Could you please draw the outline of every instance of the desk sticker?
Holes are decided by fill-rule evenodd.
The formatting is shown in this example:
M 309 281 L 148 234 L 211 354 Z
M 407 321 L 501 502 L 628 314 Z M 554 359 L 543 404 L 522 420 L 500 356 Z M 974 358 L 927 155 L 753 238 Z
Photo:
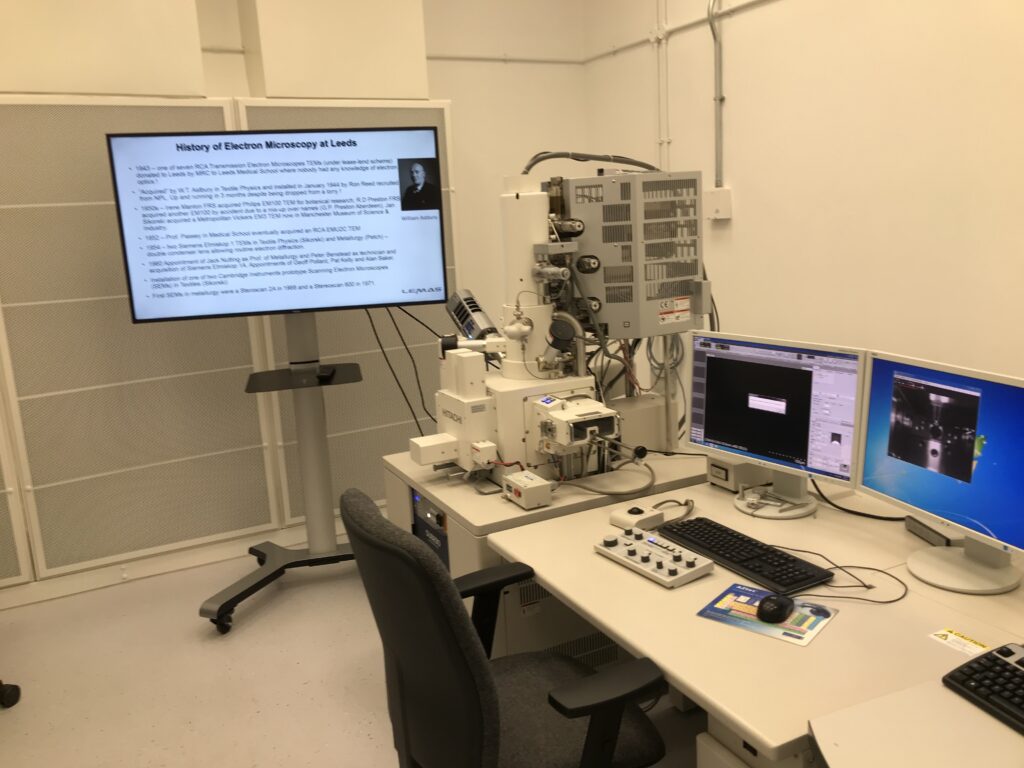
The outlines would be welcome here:
M 961 633 L 948 628 L 944 628 L 931 633 L 930 637 L 935 640 L 942 643 L 948 647 L 952 648 L 968 655 L 974 655 L 979 653 L 988 649 L 988 646 Z
M 757 604 L 771 592 L 740 584 L 733 584 L 699 612 L 699 616 L 803 646 L 808 644 L 837 613 L 837 609 L 796 598 L 795 610 L 785 621 L 775 624 L 760 621 L 756 616 Z

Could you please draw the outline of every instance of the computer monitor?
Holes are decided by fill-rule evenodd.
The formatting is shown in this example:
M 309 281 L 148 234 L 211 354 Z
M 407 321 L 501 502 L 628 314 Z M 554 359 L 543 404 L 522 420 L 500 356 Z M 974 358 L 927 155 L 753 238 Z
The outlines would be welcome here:
M 752 500 L 741 487 L 736 499 L 737 508 L 748 514 L 769 502 L 775 503 L 770 517 L 798 517 L 813 513 L 817 503 L 807 491 L 807 477 L 813 474 L 852 486 L 858 453 L 860 402 L 864 354 L 862 350 L 796 342 L 694 331 L 692 335 L 687 369 L 690 382 L 687 439 L 690 447 L 735 461 L 751 463 L 771 470 L 771 493 Z
M 897 503 L 923 522 L 944 531 L 949 539 L 963 537 L 962 546 L 937 546 L 914 552 L 906 563 L 911 573 L 923 581 L 948 590 L 978 594 L 1006 592 L 1018 586 L 1022 574 L 1011 565 L 1011 550 L 1024 550 L 1024 513 L 1017 495 L 1017 474 L 1024 466 L 1024 381 L 871 351 L 868 356 L 869 383 L 865 400 L 866 433 L 860 485 L 865 491 Z
M 140 322 L 443 302 L 447 297 L 442 187 L 446 182 L 436 127 L 381 127 L 344 129 L 176 134 L 124 134 L 107 136 L 133 321 Z

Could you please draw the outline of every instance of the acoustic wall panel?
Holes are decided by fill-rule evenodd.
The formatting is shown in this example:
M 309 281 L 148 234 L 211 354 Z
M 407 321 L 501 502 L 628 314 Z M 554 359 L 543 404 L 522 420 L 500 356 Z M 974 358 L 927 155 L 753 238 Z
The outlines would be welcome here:
M 15 541 L 8 494 L 2 491 L 6 486 L 1 472 L 0 475 L 0 581 L 20 575 L 20 570 Z
M 146 105 L 140 99 L 137 105 L 92 103 L 14 103 L 6 98 L 0 105 L 0 156 L 3 160 L 4 173 L 0 189 L 0 205 L 52 204 L 109 201 L 113 199 L 105 137 L 106 133 L 130 133 L 192 131 L 216 131 L 225 129 L 225 112 L 220 103 L 213 101 L 207 106 L 189 106 L 183 100 L 180 104 Z
M 190 543 L 221 534 L 225 537 L 253 527 L 272 523 L 265 484 L 259 479 L 265 474 L 262 449 L 252 448 L 239 451 L 132 470 L 37 489 L 34 495 L 39 514 L 39 525 L 48 568 L 53 569 L 108 558 L 123 559 L 126 553 L 138 554 Z
M 113 202 L 84 205 L 0 208 L 0 283 L 4 288 L 3 300 L 7 305 L 28 301 L 51 301 L 88 296 L 121 296 L 125 294 L 126 284 L 120 255 L 121 249 Z M 128 312 L 126 302 L 120 309 Z
M 249 369 L 199 374 L 22 399 L 21 414 L 34 487 L 138 467 L 231 450 L 262 446 L 262 442 L 252 397 L 243 392 Z
M 56 99 L 0 97 L 0 226 L 0 304 L 5 332 L 0 345 L 15 382 L 7 397 L 15 407 L 17 431 L 12 436 L 29 491 L 26 511 L 40 576 L 53 575 L 272 526 L 275 506 L 269 490 L 257 398 L 243 393 L 246 378 L 255 356 L 245 318 L 133 326 L 128 308 L 106 143 L 106 133 L 217 131 L 229 127 L 229 102 L 138 99 Z
M 340 498 L 341 492 L 350 487 L 358 487 L 372 498 L 382 500 L 386 498 L 381 456 L 408 450 L 408 439 L 418 433 L 410 423 L 390 426 L 381 426 L 354 433 L 349 433 L 328 438 L 331 472 L 335 497 Z M 301 519 L 304 506 L 299 471 L 297 448 L 293 442 L 285 447 L 285 460 L 289 481 L 288 488 L 292 520 Z M 432 423 L 423 419 L 424 432 L 429 432 Z
M 24 397 L 45 393 L 219 369 L 252 365 L 247 323 L 242 318 L 131 325 L 127 298 L 119 298 L 61 303 L 35 303 L 5 307 L 12 362 L 16 376 L 19 396 Z M 239 388 L 238 399 L 246 399 Z

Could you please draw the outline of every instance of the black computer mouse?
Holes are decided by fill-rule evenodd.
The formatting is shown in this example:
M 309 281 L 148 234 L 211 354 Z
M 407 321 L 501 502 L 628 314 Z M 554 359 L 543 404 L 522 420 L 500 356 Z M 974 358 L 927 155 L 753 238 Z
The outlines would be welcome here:
M 779 594 L 772 594 L 765 597 L 758 603 L 756 615 L 759 620 L 768 623 L 776 624 L 785 621 L 794 611 L 795 603 L 793 599 L 785 595 Z

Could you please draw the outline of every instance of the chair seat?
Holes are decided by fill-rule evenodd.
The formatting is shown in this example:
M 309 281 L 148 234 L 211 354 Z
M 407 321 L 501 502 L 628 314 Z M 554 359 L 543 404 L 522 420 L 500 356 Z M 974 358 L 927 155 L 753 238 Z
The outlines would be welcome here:
M 499 747 L 499 768 L 577 768 L 585 739 L 589 718 L 566 719 L 548 703 L 548 691 L 594 673 L 589 667 L 571 658 L 550 652 L 518 654 L 493 660 L 491 665 L 498 693 L 500 734 Z M 636 705 L 628 705 L 625 710 L 613 761 L 613 768 L 641 768 L 652 765 L 664 756 L 664 745 L 655 728 Z

